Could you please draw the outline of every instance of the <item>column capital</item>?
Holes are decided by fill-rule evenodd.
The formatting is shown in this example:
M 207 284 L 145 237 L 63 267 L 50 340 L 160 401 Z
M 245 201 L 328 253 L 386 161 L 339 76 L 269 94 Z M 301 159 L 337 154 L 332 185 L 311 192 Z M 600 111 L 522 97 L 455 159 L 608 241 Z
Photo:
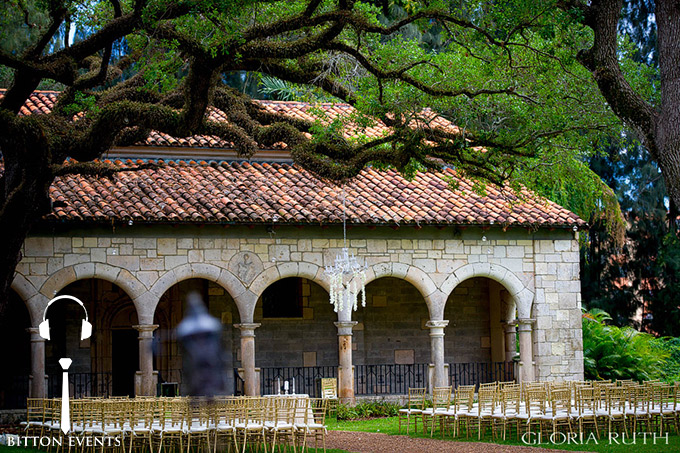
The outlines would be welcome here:
M 33 342 L 43 342 L 43 344 L 46 340 L 40 336 L 39 332 L 39 328 L 35 327 L 30 327 L 25 330 L 30 334 L 30 341 Z
M 354 326 L 358 324 L 358 322 L 356 321 L 341 321 L 333 323 L 337 327 L 338 331 L 338 335 L 352 335 L 352 331 Z
M 233 324 L 234 327 L 240 329 L 241 331 L 241 336 L 244 337 L 249 337 L 247 336 L 254 337 L 255 335 L 254 330 L 262 325 L 260 324 L 262 323 L 242 323 L 240 324 Z
M 518 326 L 518 331 L 531 331 L 533 325 L 536 321 L 536 319 L 530 318 L 520 318 L 517 320 Z
M 444 328 L 449 325 L 449 320 L 431 320 L 427 321 L 425 325 L 430 331 L 429 335 L 432 337 L 444 337 Z
M 444 328 L 448 326 L 449 322 L 449 320 L 430 320 L 425 323 L 426 327 L 431 329 L 436 328 Z
M 141 333 L 148 332 L 152 332 L 156 330 L 159 326 L 160 325 L 154 324 L 141 324 L 137 325 L 134 325 L 131 327 Z

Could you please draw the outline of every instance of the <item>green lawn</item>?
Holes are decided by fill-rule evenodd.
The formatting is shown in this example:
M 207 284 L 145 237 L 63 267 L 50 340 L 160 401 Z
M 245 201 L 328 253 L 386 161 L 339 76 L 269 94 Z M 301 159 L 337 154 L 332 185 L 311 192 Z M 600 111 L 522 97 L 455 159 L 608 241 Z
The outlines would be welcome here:
M 553 445 L 546 440 L 538 446 L 563 450 L 611 453 L 629 453 L 633 450 L 637 453 L 675 453 L 680 452 L 680 436 L 674 434 L 668 436 L 668 444 L 662 439 L 654 446 L 649 438 L 645 445 L 640 437 L 634 445 L 624 445 L 602 439 L 597 444 L 591 441 L 586 444 L 571 444 Z M 398 417 L 390 417 L 358 421 L 338 421 L 334 419 L 328 419 L 327 423 L 330 430 L 369 432 L 376 432 L 394 435 L 398 435 Z M 37 450 L 12 447 L 0 446 L 0 453 L 35 453 Z M 493 443 L 506 445 L 528 445 L 514 439 L 506 441 L 497 441 Z M 461 442 L 477 442 L 476 437 L 467 441 L 464 437 L 455 440 Z M 343 450 L 329 450 L 328 453 L 347 453 Z M 483 442 L 492 443 L 491 438 L 489 434 Z M 425 437 L 421 431 L 416 437 Z M 434 438 L 440 438 L 436 434 Z
M 598 445 L 592 441 L 581 444 L 567 444 L 557 445 L 551 444 L 547 438 L 539 446 L 545 448 L 551 448 L 563 450 L 611 453 L 630 453 L 632 449 L 637 453 L 680 453 L 680 436 L 669 434 L 667 446 L 664 439 L 657 440 L 657 444 L 653 446 L 651 438 L 647 438 L 647 445 L 643 444 L 643 438 L 637 438 L 635 445 L 629 445 L 617 444 L 614 440 L 610 443 L 607 439 L 600 439 Z M 398 418 L 394 417 L 357 421 L 338 421 L 334 419 L 326 420 L 330 430 L 377 432 L 393 435 L 398 435 Z M 515 439 L 503 442 L 499 440 L 492 442 L 490 433 L 483 442 L 507 445 L 528 445 Z M 454 440 L 462 442 L 477 442 L 477 438 L 467 440 L 463 437 Z M 415 437 L 425 437 L 421 432 Z M 437 433 L 434 438 L 441 438 Z M 627 442 L 632 442 L 632 439 L 627 439 Z M 406 429 L 402 428 L 403 435 Z

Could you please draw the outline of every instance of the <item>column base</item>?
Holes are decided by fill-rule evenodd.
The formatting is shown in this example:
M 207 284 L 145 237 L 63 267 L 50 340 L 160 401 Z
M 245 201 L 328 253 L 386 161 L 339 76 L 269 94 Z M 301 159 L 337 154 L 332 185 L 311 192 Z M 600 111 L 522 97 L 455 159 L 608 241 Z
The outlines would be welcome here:
M 254 368 L 255 381 L 254 386 L 256 391 L 252 395 L 248 394 L 245 388 L 245 380 L 246 382 L 245 376 L 246 376 L 245 372 L 245 368 L 238 368 L 238 373 L 239 377 L 243 380 L 244 384 L 244 394 L 248 396 L 260 396 L 261 390 L 260 392 L 261 386 L 260 384 L 261 380 L 261 368 Z M 265 389 L 265 395 L 269 390 L 270 389 Z
M 354 384 L 354 366 L 351 366 L 348 371 L 345 367 L 338 367 L 338 398 L 341 403 L 354 406 L 356 403 L 355 392 L 353 382 Z M 349 381 L 352 385 L 346 385 Z
M 428 393 L 432 394 L 432 389 L 437 386 L 434 381 L 435 371 L 435 364 L 431 363 L 428 366 L 427 385 L 427 389 Z M 448 363 L 444 363 L 444 376 L 446 381 L 444 386 L 451 384 L 448 382 L 449 372 L 450 367 Z
M 156 396 L 157 392 L 158 380 L 158 371 L 153 371 L 150 381 L 145 382 L 145 377 L 143 371 L 137 371 L 135 375 L 134 390 L 135 388 L 135 396 Z

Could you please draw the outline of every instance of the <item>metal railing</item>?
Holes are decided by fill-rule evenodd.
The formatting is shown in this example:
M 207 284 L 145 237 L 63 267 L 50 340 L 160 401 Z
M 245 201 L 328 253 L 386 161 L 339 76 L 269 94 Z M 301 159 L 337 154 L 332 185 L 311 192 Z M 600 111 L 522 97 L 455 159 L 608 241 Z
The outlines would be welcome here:
M 408 388 L 428 387 L 429 363 L 410 364 L 354 365 L 354 381 L 355 395 L 408 395 Z M 292 393 L 293 377 L 295 381 L 295 393 L 308 394 L 313 397 L 320 396 L 320 378 L 338 378 L 338 366 L 327 366 L 325 367 L 264 367 L 260 369 L 260 394 L 274 394 L 278 392 L 277 385 L 283 385 L 285 381 L 289 382 L 290 392 Z M 448 365 L 449 383 L 455 388 L 460 385 L 477 385 L 481 383 L 500 381 L 511 381 L 515 379 L 515 362 L 476 362 L 474 363 L 453 363 Z M 240 395 L 244 394 L 244 382 L 237 369 L 234 370 L 235 394 Z
M 293 393 L 293 378 L 295 385 L 295 393 L 302 394 L 307 394 L 313 397 L 320 397 L 320 378 L 337 378 L 338 366 L 318 366 L 316 367 L 275 367 L 261 368 L 260 375 L 260 388 L 261 394 L 278 394 L 277 383 L 283 385 L 285 381 L 289 381 L 289 392 Z M 236 384 L 238 389 L 239 382 L 237 378 Z
M 428 364 L 386 364 L 384 365 L 355 365 L 354 373 L 355 395 L 377 395 L 400 394 L 408 394 L 409 387 L 427 387 L 428 375 Z
M 103 373 L 69 373 L 69 379 L 70 395 L 72 398 L 95 397 L 107 397 L 111 396 L 112 390 L 112 372 L 105 372 Z M 60 397 L 62 392 L 62 373 L 57 374 L 52 374 L 48 376 L 48 386 L 47 393 L 50 398 Z
M 481 383 L 485 383 L 497 381 L 511 381 L 515 379 L 515 366 L 514 362 L 479 362 L 475 363 L 455 363 L 449 364 L 449 384 L 455 388 L 461 385 L 477 385 Z

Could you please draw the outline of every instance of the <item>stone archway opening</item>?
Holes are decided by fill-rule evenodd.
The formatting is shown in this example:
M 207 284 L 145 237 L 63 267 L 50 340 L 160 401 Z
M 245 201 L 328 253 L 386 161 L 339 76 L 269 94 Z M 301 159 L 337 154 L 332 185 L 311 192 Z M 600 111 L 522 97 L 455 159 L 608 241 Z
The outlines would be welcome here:
M 515 346 L 513 324 L 512 337 L 506 334 L 510 322 L 515 321 L 515 307 L 505 287 L 496 281 L 486 277 L 472 277 L 457 285 L 448 297 L 444 311 L 444 319 L 450 321 L 445 329 L 445 361 L 448 365 L 449 382 L 454 386 L 497 381 L 508 381 L 516 379 L 513 359 L 515 354 L 511 353 Z
M 324 288 L 310 279 L 299 277 L 286 277 L 273 282 L 264 289 L 256 304 L 254 314 L 254 322 L 261 325 L 255 330 L 255 356 L 256 366 L 260 368 L 260 393 L 265 394 L 278 393 L 277 385 L 289 380 L 289 387 L 295 382 L 296 392 L 317 395 L 318 391 L 317 378 L 337 376 L 338 354 L 338 334 L 334 324 L 337 320 L 337 316 L 329 302 L 329 294 Z
M 3 371 L 0 375 L 0 409 L 17 409 L 26 407 L 26 398 L 29 393 L 29 380 L 31 360 L 30 334 L 27 329 L 31 327 L 30 315 L 24 302 L 15 291 L 10 290 L 7 304 L 0 320 L 0 344 L 4 345 L 3 354 Z
M 355 395 L 408 394 L 408 387 L 426 387 L 428 382 L 429 365 L 431 361 L 431 343 L 427 323 L 430 318 L 428 307 L 423 296 L 416 287 L 406 280 L 394 277 L 382 277 L 372 281 L 366 285 L 366 307 L 361 307 L 361 300 L 353 319 L 358 323 L 354 326 L 353 339 L 354 348 L 353 359 L 355 367 Z
M 82 301 L 87 311 L 87 315 L 92 326 L 92 336 L 88 339 L 81 340 L 81 328 L 85 313 L 79 305 L 69 300 L 59 300 L 49 307 L 47 315 L 50 325 L 50 340 L 45 342 L 45 367 L 48 378 L 48 386 L 47 393 L 49 397 L 58 396 L 61 392 L 61 368 L 58 363 L 59 358 L 67 357 L 73 360 L 69 373 L 71 392 L 75 397 L 98 396 L 134 396 L 135 373 L 139 362 L 138 358 L 137 333 L 133 326 L 138 324 L 137 312 L 131 298 L 122 288 L 106 280 L 93 278 L 75 281 L 63 288 L 58 294 L 75 296 Z
M 170 396 L 186 393 L 182 377 L 182 356 L 180 347 L 175 335 L 175 329 L 184 317 L 185 303 L 187 294 L 194 291 L 200 294 L 210 314 L 221 321 L 223 328 L 222 337 L 227 363 L 225 371 L 227 378 L 227 394 L 234 394 L 234 377 L 235 371 L 240 365 L 240 331 L 232 326 L 240 322 L 240 316 L 237 306 L 229 292 L 215 282 L 199 278 L 190 278 L 177 283 L 170 287 L 161 297 L 154 313 L 154 324 L 158 326 L 153 335 L 153 356 L 154 368 L 158 373 L 159 392 L 163 395 Z

